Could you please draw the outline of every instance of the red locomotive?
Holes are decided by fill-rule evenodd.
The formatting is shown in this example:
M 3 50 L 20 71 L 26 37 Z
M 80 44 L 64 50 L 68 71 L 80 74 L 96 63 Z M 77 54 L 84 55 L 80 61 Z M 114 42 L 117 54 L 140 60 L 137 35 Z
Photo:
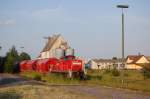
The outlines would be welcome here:
M 39 59 L 35 60 L 25 60 L 20 63 L 20 70 L 21 72 L 28 71 L 34 71 L 42 73 L 47 73 L 52 72 L 59 73 L 68 74 L 69 77 L 72 77 L 73 74 L 80 74 L 78 75 L 83 76 L 84 72 L 84 68 L 83 61 L 79 59 L 77 59 L 73 56 L 69 57 L 70 56 L 67 56 L 60 59 L 54 58 Z

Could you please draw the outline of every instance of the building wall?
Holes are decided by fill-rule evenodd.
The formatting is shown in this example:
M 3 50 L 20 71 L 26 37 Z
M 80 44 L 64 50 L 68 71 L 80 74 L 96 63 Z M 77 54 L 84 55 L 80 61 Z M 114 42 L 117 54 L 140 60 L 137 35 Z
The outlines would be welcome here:
M 149 62 L 144 56 L 140 58 L 136 63 L 149 63 Z
M 142 67 L 138 65 L 134 64 L 127 64 L 126 67 L 126 69 L 135 69 L 139 70 L 143 68 Z
M 61 44 L 65 42 L 63 38 L 60 36 L 59 37 L 56 41 L 55 43 L 49 51 L 55 50 L 57 48 L 61 47 Z
M 128 58 L 126 62 L 126 63 L 130 63 L 134 61 L 132 60 L 131 60 Z
M 114 67 L 113 63 L 114 64 L 113 62 L 100 62 L 98 63 L 92 60 L 90 62 L 90 68 L 93 69 L 113 69 Z M 120 69 L 120 64 L 122 63 L 115 63 L 117 65 L 117 69 Z M 99 64 L 99 68 L 98 66 Z
M 113 65 L 113 63 L 105 62 L 107 63 L 103 62 L 98 63 L 99 67 L 100 65 L 99 69 L 109 69 L 110 68 L 111 69 Z
M 95 61 L 91 60 L 90 63 L 90 69 L 98 69 L 97 63 Z

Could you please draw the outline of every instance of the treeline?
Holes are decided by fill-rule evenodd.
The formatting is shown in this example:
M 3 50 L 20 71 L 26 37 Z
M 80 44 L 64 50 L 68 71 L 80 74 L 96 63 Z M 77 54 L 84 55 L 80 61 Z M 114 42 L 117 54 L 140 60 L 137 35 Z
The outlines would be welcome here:
M 0 55 L 0 73 L 18 73 L 20 71 L 19 64 L 21 61 L 26 60 L 30 60 L 31 59 L 29 54 L 25 53 L 27 52 L 22 52 L 19 54 L 15 47 L 16 46 L 12 46 L 12 47 L 6 54 L 6 56 L 2 57 Z

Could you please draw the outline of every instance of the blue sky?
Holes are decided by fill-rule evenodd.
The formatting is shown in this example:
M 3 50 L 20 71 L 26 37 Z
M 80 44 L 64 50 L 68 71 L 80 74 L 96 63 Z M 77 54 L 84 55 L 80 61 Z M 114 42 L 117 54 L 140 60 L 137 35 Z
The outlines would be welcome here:
M 0 50 L 0 55 L 4 55 L 12 45 L 15 45 L 18 51 L 21 51 L 20 47 L 24 46 L 23 50 L 29 53 L 33 58 L 37 57 L 40 52 L 44 46 L 46 41 L 42 37 L 49 36 L 56 34 L 62 34 L 63 36 L 76 51 L 76 55 L 81 56 L 87 58 L 110 58 L 114 56 L 121 57 L 121 9 L 117 9 L 116 6 L 118 4 L 126 4 L 130 5 L 130 9 L 125 9 L 124 14 L 125 12 L 125 55 L 134 54 L 138 54 L 139 51 L 141 54 L 150 55 L 150 48 L 149 44 L 150 40 L 150 12 L 149 14 L 150 5 L 149 7 L 150 1 L 148 0 L 0 0 L 0 46 L 2 46 L 2 50 Z

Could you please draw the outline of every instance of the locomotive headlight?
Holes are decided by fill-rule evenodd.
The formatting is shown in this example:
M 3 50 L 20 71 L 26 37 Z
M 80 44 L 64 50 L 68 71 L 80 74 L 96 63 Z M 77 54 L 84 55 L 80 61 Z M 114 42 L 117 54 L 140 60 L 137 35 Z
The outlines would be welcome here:
M 81 62 L 74 62 L 71 64 L 76 65 L 81 65 Z

